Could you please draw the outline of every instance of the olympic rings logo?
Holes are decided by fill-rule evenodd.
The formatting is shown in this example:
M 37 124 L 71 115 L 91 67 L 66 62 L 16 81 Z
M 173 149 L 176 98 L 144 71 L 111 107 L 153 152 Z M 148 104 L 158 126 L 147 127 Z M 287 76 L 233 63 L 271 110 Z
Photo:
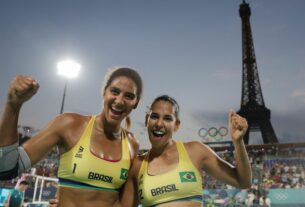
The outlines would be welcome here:
M 282 192 L 283 193 L 278 193 L 274 196 L 279 200 L 283 200 L 281 201 L 288 199 L 288 195 L 287 194 Z
M 210 137 L 216 140 L 220 140 L 225 136 L 228 134 L 228 129 L 225 127 L 223 126 L 217 129 L 216 127 L 211 127 L 208 129 L 204 128 L 200 128 L 198 132 L 198 135 L 203 138 L 206 138 L 209 134 L 209 138 Z M 220 136 L 217 136 L 218 135 Z

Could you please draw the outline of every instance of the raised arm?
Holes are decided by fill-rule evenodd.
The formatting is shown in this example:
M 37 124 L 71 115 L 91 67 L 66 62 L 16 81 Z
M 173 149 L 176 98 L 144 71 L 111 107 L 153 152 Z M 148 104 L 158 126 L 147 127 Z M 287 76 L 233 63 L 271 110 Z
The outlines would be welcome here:
M 246 119 L 240 116 L 235 112 L 232 109 L 229 113 L 229 128 L 235 150 L 235 154 L 234 156 L 235 158 L 237 178 L 240 188 L 247 188 L 251 186 L 252 178 L 252 172 L 251 167 L 245 145 L 243 139 L 243 138 L 246 133 L 248 128 L 248 124 Z
M 0 124 L 0 147 L 11 145 L 18 142 L 18 138 L 17 127 L 18 122 L 19 112 L 24 102 L 28 100 L 38 91 L 39 85 L 36 80 L 30 77 L 22 76 L 18 75 L 11 82 L 9 88 L 7 98 L 5 105 L 4 111 L 1 117 Z
M 205 170 L 209 175 L 223 182 L 235 187 L 240 188 L 247 188 L 251 186 L 252 174 L 246 149 L 243 141 L 243 137 L 247 130 L 248 126 L 247 121 L 243 118 L 234 112 L 230 110 L 229 117 L 229 126 L 230 132 L 235 149 L 234 157 L 235 159 L 235 166 L 234 166 L 220 158 L 216 153 L 207 146 L 198 142 L 191 142 L 187 144 L 188 151 L 193 161 L 197 164 L 198 168 Z
M 52 149 L 55 145 L 59 143 L 61 132 L 67 122 L 62 120 L 69 120 L 64 116 L 59 116 L 52 121 L 42 130 L 36 135 L 26 142 L 25 142 L 23 147 L 19 147 L 17 131 L 19 112 L 24 102 L 30 99 L 37 91 L 39 87 L 38 83 L 33 78 L 22 76 L 17 76 L 12 81 L 9 88 L 8 95 L 4 111 L 1 117 L 0 128 L 0 180 L 8 180 L 17 176 L 37 162 Z
M 5 180 L 13 178 L 30 166 L 31 162 L 23 149 L 24 148 L 18 148 L 18 138 L 17 127 L 19 115 L 20 110 L 24 102 L 28 100 L 38 91 L 39 85 L 36 80 L 30 77 L 22 76 L 18 75 L 10 83 L 6 102 L 4 110 L 0 120 L 0 180 Z

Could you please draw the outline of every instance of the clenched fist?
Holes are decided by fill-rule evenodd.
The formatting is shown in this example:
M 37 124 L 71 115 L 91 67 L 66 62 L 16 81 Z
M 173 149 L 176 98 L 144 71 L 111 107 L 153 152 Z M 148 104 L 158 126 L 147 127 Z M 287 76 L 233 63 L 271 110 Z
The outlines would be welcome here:
M 229 116 L 229 128 L 231 136 L 233 140 L 234 141 L 238 141 L 242 139 L 246 132 L 248 128 L 248 124 L 246 119 L 238 115 L 235 111 L 231 110 L 230 109 Z
M 8 102 L 14 106 L 16 106 L 21 105 L 32 97 L 38 91 L 39 87 L 39 86 L 38 82 L 34 79 L 30 77 L 26 76 L 17 75 L 11 82 L 9 87 L 8 96 Z

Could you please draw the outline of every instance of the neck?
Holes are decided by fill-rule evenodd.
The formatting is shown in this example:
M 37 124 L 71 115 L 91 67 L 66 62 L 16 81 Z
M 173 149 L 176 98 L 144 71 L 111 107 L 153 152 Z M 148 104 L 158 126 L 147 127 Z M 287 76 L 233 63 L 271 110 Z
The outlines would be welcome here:
M 109 123 L 106 119 L 103 113 L 101 113 L 101 114 L 97 116 L 96 121 L 96 129 L 101 132 L 102 132 L 106 135 L 113 135 L 110 137 L 118 138 L 118 137 L 120 138 L 121 133 L 121 129 L 120 125 L 117 125 Z
M 174 143 L 174 142 L 171 138 L 165 145 L 161 146 L 152 146 L 152 150 L 151 148 L 150 153 L 153 157 L 157 157 L 160 156 L 160 155 L 165 153 Z

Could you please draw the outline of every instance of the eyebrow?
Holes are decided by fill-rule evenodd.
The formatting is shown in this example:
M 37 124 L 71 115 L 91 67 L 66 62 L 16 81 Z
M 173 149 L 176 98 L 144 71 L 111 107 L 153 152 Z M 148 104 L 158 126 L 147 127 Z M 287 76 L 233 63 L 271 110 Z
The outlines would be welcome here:
M 117 87 L 113 86 L 108 87 L 111 89 L 113 89 L 117 90 L 121 92 L 122 90 Z M 128 92 L 125 92 L 126 94 L 136 96 L 136 93 L 130 92 L 126 91 Z
M 110 86 L 112 87 L 108 87 L 112 90 L 113 89 L 121 91 L 120 89 L 114 86 Z
M 127 95 L 131 95 L 135 97 L 136 97 L 136 94 L 132 92 L 126 92 Z
M 152 112 L 148 113 L 151 117 L 151 115 L 156 115 L 160 116 L 159 113 L 151 111 Z M 174 116 L 175 115 L 165 114 L 164 117 L 167 118 L 173 118 Z
M 173 115 L 164 115 L 165 118 L 173 118 Z

